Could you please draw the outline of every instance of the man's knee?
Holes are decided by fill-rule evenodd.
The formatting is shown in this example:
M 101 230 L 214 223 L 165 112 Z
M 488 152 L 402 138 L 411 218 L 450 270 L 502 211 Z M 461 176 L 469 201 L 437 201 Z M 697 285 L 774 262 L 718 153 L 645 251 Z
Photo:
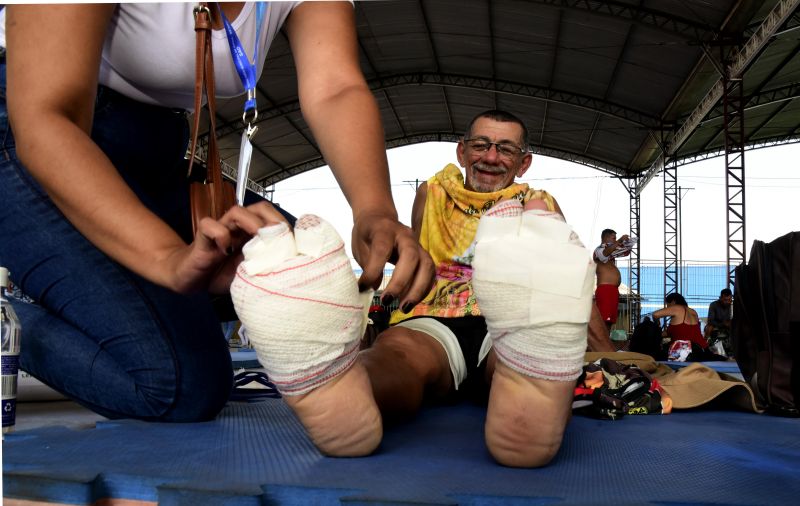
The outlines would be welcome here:
M 402 361 L 420 377 L 426 381 L 433 381 L 445 368 L 449 371 L 448 358 L 443 346 L 434 338 L 423 332 L 396 326 L 388 329 L 379 335 L 371 352 L 391 355 L 396 360 Z
M 407 328 L 394 326 L 387 329 L 380 333 L 377 337 L 374 346 L 383 350 L 387 353 L 392 353 L 404 358 L 418 349 L 420 342 L 420 337 L 416 335 L 418 333 Z
M 384 416 L 393 421 L 405 419 L 417 412 L 427 394 L 439 397 L 446 395 L 453 387 L 453 377 L 448 358 L 441 344 L 432 337 L 422 332 L 402 327 L 392 327 L 379 335 L 376 342 L 370 349 L 362 351 L 359 358 L 369 374 L 375 398 Z

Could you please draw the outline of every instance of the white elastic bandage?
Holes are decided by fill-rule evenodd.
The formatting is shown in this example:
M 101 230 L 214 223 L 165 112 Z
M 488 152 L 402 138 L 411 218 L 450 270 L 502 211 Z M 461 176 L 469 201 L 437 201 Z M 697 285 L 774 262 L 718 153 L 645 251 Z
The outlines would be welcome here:
M 515 200 L 500 202 L 481 218 L 476 236 L 476 247 L 473 262 L 473 286 L 481 313 L 485 317 L 497 356 L 506 365 L 524 375 L 551 380 L 575 380 L 580 374 L 587 342 L 587 331 L 591 308 L 595 266 L 588 251 L 558 213 L 536 210 L 523 211 L 522 204 Z
M 240 264 L 230 290 L 234 306 L 261 363 L 276 386 L 284 395 L 297 395 L 306 393 L 333 379 L 347 370 L 356 359 L 360 342 L 367 324 L 367 312 L 373 291 L 359 293 L 355 276 L 340 237 L 328 223 L 314 215 L 304 215 L 295 224 L 294 235 L 284 223 L 263 228 L 243 248 L 245 260 Z

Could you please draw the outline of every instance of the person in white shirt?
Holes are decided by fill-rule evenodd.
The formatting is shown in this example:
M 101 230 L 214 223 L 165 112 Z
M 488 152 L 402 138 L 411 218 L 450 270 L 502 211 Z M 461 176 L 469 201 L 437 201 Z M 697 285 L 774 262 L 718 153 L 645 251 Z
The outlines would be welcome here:
M 190 227 L 185 155 L 189 134 L 187 115 L 192 106 L 195 60 L 194 3 L 128 3 L 124 4 L 7 5 L 0 42 L 4 48 L 0 105 L 0 202 L 0 254 L 19 285 L 37 304 L 14 303 L 26 332 L 20 367 L 44 382 L 104 416 L 166 421 L 193 421 L 213 418 L 226 403 L 232 384 L 230 356 L 208 294 L 227 294 L 244 244 L 261 228 L 287 219 L 268 202 L 232 207 L 219 219 L 202 219 L 195 235 Z M 283 27 L 289 39 L 296 68 L 301 110 L 323 155 L 334 172 L 351 207 L 354 220 L 352 254 L 363 268 L 360 288 L 378 288 L 386 261 L 395 262 L 394 274 L 384 293 L 412 305 L 426 294 L 433 280 L 433 264 L 408 227 L 400 223 L 391 196 L 383 132 L 377 105 L 360 69 L 353 6 L 350 2 L 270 2 L 262 18 L 254 2 L 211 4 L 212 36 L 218 96 L 243 95 L 222 24 L 227 18 L 246 49 L 258 47 L 257 79 L 272 38 Z

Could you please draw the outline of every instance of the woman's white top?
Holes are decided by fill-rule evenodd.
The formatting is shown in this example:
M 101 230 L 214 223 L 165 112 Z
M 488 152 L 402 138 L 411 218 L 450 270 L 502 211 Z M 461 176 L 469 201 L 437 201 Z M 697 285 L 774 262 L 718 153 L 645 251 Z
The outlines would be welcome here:
M 98 82 L 135 100 L 151 104 L 191 110 L 194 104 L 195 56 L 196 40 L 193 11 L 195 3 L 121 3 L 111 18 L 103 48 Z M 245 91 L 234 65 L 225 30 L 212 30 L 212 43 L 215 73 L 216 96 L 226 98 L 239 95 Z M 300 1 L 285 2 L 268 2 L 258 43 L 257 78 L 261 75 L 268 48 L 283 23 Z M 255 2 L 246 2 L 236 19 L 230 21 L 250 61 L 252 61 L 257 31 Z M 5 46 L 5 9 L 2 10 L 0 22 L 0 45 Z

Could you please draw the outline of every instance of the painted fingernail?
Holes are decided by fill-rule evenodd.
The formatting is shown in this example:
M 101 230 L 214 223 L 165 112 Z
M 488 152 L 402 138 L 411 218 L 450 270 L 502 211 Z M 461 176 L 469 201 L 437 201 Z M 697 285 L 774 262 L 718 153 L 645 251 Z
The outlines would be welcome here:
M 410 313 L 413 309 L 415 306 L 416 305 L 409 302 L 404 304 L 403 303 L 402 310 L 405 313 Z
M 381 299 L 381 303 L 386 306 L 391 305 L 394 300 L 394 296 L 391 294 L 384 294 Z

